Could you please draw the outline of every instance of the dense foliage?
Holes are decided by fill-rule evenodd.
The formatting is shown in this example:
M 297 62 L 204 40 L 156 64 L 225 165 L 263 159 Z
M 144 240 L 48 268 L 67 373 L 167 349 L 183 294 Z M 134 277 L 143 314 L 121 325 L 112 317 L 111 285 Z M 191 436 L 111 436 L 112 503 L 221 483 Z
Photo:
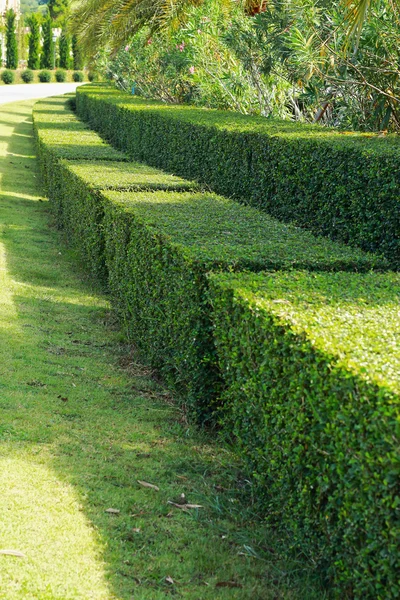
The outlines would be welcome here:
M 376 258 L 278 222 L 255 209 L 197 189 L 197 185 L 141 164 L 126 162 L 126 156 L 110 147 L 66 109 L 66 99 L 40 101 L 34 114 L 35 131 L 41 167 L 58 224 L 63 227 L 95 277 L 108 284 L 125 328 L 132 336 L 139 354 L 163 373 L 164 377 L 178 389 L 192 413 L 205 417 L 216 408 L 215 394 L 224 387 L 222 416 L 229 435 L 233 431 L 258 480 L 269 519 L 292 532 L 293 545 L 309 555 L 332 578 L 341 594 L 371 600 L 395 598 L 398 591 L 396 579 L 396 473 L 399 463 L 395 453 L 396 413 L 398 406 L 398 352 L 396 323 L 400 290 L 398 275 L 343 272 L 385 265 Z M 238 274 L 242 271 L 269 270 L 269 274 Z M 215 338 L 221 362 L 216 361 Z
M 21 78 L 24 83 L 29 83 L 33 82 L 34 78 L 34 74 L 32 70 L 30 69 L 25 69 L 21 74 Z
M 18 46 L 16 32 L 16 13 L 12 10 L 8 10 L 6 13 L 6 69 L 16 69 L 18 66 Z
M 70 54 L 71 42 L 70 37 L 65 29 L 63 29 L 59 41 L 59 67 L 62 69 L 69 69 L 70 65 Z
M 84 61 L 82 49 L 78 39 L 76 35 L 73 35 L 71 45 L 72 43 L 73 65 L 74 70 L 78 71 L 82 69 L 84 65 Z
M 202 110 L 187 106 L 175 107 L 131 97 L 112 88 L 93 86 L 80 88 L 77 95 L 77 112 L 111 141 L 137 159 L 189 178 L 195 178 L 219 193 L 249 202 L 286 221 L 293 221 L 318 233 L 359 245 L 366 250 L 383 252 L 396 265 L 400 265 L 400 227 L 398 205 L 398 191 L 400 183 L 400 144 L 397 136 L 382 137 L 359 134 L 342 135 L 336 131 L 317 126 L 256 118 L 220 111 Z
M 51 80 L 51 73 L 49 70 L 45 69 L 43 70 L 41 70 L 38 75 L 38 78 L 41 83 L 49 83 Z
M 6 69 L 1 72 L 1 78 L 4 84 L 5 83 L 7 85 L 12 84 L 14 81 L 15 76 L 13 71 L 8 69 Z
M 54 59 L 54 46 L 52 30 L 52 21 L 49 14 L 48 14 L 42 23 L 42 31 L 43 43 L 41 51 L 40 62 L 40 69 L 50 69 L 53 67 Z
M 224 395 L 223 422 L 227 433 L 233 435 L 261 487 L 269 521 L 293 531 L 293 545 L 327 563 L 329 572 L 353 598 L 383 600 L 399 598 L 399 547 L 400 531 L 398 518 L 399 444 L 399 376 L 400 356 L 397 338 L 400 279 L 398 274 L 312 274 L 295 271 L 288 273 L 212 277 L 212 297 L 216 343 L 227 387 Z
M 397 0 L 376 0 L 370 4 L 363 27 L 354 27 L 357 37 L 349 37 L 349 21 L 361 3 L 349 1 L 347 10 L 344 2 L 327 3 L 320 0 L 274 0 L 262 4 L 262 10 L 250 17 L 240 2 L 205 0 L 177 15 L 171 14 L 162 31 L 154 31 L 154 21 L 145 27 L 145 13 L 140 13 L 123 29 L 124 13 L 118 13 L 118 4 L 109 5 L 107 16 L 119 31 L 109 51 L 97 53 L 97 65 L 129 90 L 135 82 L 139 94 L 172 102 L 189 102 L 200 105 L 299 120 L 316 121 L 348 129 L 400 131 L 400 46 L 399 42 L 400 12 Z M 97 42 L 96 31 L 103 42 L 100 48 L 107 48 L 104 37 L 110 34 L 110 28 L 105 27 L 105 13 L 93 11 L 93 30 L 90 23 L 81 26 L 81 36 L 96 53 L 90 42 Z M 90 0 L 86 0 L 81 6 L 89 5 Z M 131 30 L 137 31 L 129 37 Z
M 36 70 L 40 68 L 40 41 L 41 37 L 40 28 L 40 22 L 39 18 L 37 14 L 32 14 L 29 19 L 28 22 L 30 29 L 28 45 L 28 67 L 31 69 Z

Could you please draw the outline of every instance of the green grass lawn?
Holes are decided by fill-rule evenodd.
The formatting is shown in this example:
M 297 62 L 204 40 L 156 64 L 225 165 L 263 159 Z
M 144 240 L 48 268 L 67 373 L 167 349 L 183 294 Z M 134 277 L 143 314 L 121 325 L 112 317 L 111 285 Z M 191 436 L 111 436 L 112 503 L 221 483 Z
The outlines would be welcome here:
M 225 599 L 328 599 L 312 566 L 302 557 L 288 556 L 289 541 L 280 539 L 254 516 L 249 487 L 229 451 L 192 430 L 174 406 L 170 396 L 124 344 L 105 297 L 82 274 L 72 252 L 67 249 L 58 233 L 52 227 L 48 204 L 40 194 L 39 178 L 34 153 L 30 118 L 32 102 L 1 106 L 0 115 L 0 487 L 1 493 L 0 550 L 16 550 L 24 555 L 20 557 L 0 553 L 0 597 L 9 600 L 86 600 L 186 598 L 190 600 Z M 203 508 L 178 508 L 183 493 L 187 502 Z M 159 491 L 136 483 L 140 480 L 158 486 Z

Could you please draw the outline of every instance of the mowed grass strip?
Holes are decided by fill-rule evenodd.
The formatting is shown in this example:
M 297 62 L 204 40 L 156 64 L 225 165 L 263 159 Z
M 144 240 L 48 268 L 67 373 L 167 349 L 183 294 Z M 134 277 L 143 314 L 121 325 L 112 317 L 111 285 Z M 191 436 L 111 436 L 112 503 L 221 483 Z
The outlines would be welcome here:
M 220 599 L 328 599 L 317 574 L 298 556 L 287 557 L 288 541 L 277 537 L 254 517 L 250 493 L 229 451 L 188 429 L 166 391 L 135 360 L 122 343 L 106 299 L 81 278 L 75 257 L 60 243 L 59 235 L 49 227 L 48 205 L 41 196 L 33 147 L 31 116 L 32 102 L 3 106 L 0 117 L 0 486 L 2 493 L 2 514 L 0 518 L 0 550 L 16 550 L 24 556 L 0 555 L 0 596 L 12 600 L 123 600 L 127 599 L 152 600 L 173 597 L 195 600 Z M 185 493 L 185 501 L 203 508 L 178 508 Z M 136 483 L 140 480 L 157 486 L 159 491 Z

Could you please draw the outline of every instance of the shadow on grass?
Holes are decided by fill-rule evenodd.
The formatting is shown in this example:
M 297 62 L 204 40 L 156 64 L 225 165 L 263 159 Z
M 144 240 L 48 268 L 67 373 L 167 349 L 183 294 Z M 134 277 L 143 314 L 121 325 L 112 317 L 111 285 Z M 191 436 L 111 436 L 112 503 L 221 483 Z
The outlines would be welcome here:
M 2 380 L 2 422 L 8 416 L 12 427 L 8 439 L 10 451 L 20 452 L 21 443 L 28 452 L 38 445 L 46 445 L 51 451 L 48 463 L 59 480 L 71 484 L 99 541 L 112 597 L 121 600 L 134 598 L 155 600 L 172 596 L 201 600 L 218 598 L 264 600 L 276 598 L 302 598 L 323 600 L 327 596 L 316 573 L 303 559 L 287 558 L 283 549 L 288 542 L 267 529 L 254 515 L 249 487 L 229 451 L 191 430 L 173 404 L 169 395 L 121 342 L 120 334 L 105 299 L 91 282 L 85 280 L 72 252 L 62 245 L 59 235 L 48 227 L 49 213 L 47 203 L 38 202 L 38 173 L 32 159 L 31 121 L 27 119 L 16 126 L 8 145 L 8 156 L 0 158 L 2 240 L 6 249 L 7 268 L 15 283 L 9 309 L 14 318 L 0 323 L 0 346 L 9 348 L 10 363 Z M 184 510 L 179 508 L 184 493 L 187 501 L 203 507 Z M 159 486 L 159 491 L 137 484 L 138 479 Z M 13 412 L 16 397 L 21 398 L 21 412 Z M 18 155 L 14 165 L 10 165 L 10 154 Z M 110 507 L 120 512 L 106 513 Z

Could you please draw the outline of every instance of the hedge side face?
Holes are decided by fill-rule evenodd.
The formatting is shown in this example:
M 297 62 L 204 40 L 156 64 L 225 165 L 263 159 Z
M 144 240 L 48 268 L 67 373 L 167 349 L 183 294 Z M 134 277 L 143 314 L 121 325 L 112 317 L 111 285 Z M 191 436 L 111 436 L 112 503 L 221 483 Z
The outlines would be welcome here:
M 265 501 L 269 515 L 292 529 L 296 542 L 325 558 L 341 590 L 348 591 L 349 581 L 356 581 L 355 595 L 372 599 L 397 597 L 394 548 L 397 534 L 395 489 L 398 465 L 394 444 L 398 400 L 397 377 L 399 363 L 397 337 L 399 278 L 395 275 L 370 274 L 371 269 L 387 269 L 387 261 L 287 225 L 256 209 L 197 189 L 197 185 L 139 163 L 128 163 L 126 155 L 111 148 L 64 107 L 65 98 L 37 103 L 34 118 L 38 153 L 59 226 L 64 229 L 92 273 L 108 287 L 125 327 L 143 359 L 157 368 L 177 391 L 192 415 L 204 421 L 213 413 L 224 384 L 230 392 L 222 395 L 227 430 L 234 433 L 261 483 L 269 493 Z M 215 339 L 220 353 L 220 366 L 217 361 Z M 129 125 L 131 109 L 124 112 Z M 249 274 L 269 270 L 270 275 Z M 234 122 L 223 125 L 234 131 Z
M 227 431 L 234 435 L 265 495 L 268 518 L 293 530 L 295 544 L 326 560 L 340 589 L 352 590 L 357 598 L 385 599 L 398 597 L 400 590 L 398 578 L 400 526 L 398 515 L 400 462 L 399 447 L 400 377 L 400 347 L 398 341 L 400 277 L 394 274 L 313 274 L 294 272 L 259 275 L 212 275 L 211 280 L 211 299 L 214 309 L 215 338 L 220 364 L 227 386 L 224 396 L 222 420 Z
M 307 265 L 310 269 L 333 270 L 340 268 L 354 269 L 356 255 L 347 254 L 348 250 L 329 241 L 315 239 L 310 234 L 282 224 L 250 207 L 245 207 L 212 194 L 200 193 L 152 192 L 123 193 L 115 191 L 103 191 L 106 261 L 112 293 L 132 340 L 144 358 L 162 373 L 166 380 L 180 392 L 192 414 L 203 419 L 211 412 L 220 386 L 220 378 L 217 372 L 209 304 L 207 298 L 207 273 L 211 271 L 282 269 L 291 269 L 295 264 Z M 358 256 L 360 269 L 368 266 L 368 256 Z
M 365 250 L 384 253 L 397 268 L 400 264 L 400 213 L 398 204 L 400 184 L 400 143 L 396 136 L 381 138 L 370 134 L 342 133 L 321 127 L 277 121 L 185 106 L 170 106 L 129 96 L 103 86 L 82 86 L 77 93 L 77 108 L 80 115 L 87 120 L 111 142 L 137 159 L 206 184 L 219 193 L 249 202 L 286 221 L 291 221 L 316 233 L 358 245 Z

